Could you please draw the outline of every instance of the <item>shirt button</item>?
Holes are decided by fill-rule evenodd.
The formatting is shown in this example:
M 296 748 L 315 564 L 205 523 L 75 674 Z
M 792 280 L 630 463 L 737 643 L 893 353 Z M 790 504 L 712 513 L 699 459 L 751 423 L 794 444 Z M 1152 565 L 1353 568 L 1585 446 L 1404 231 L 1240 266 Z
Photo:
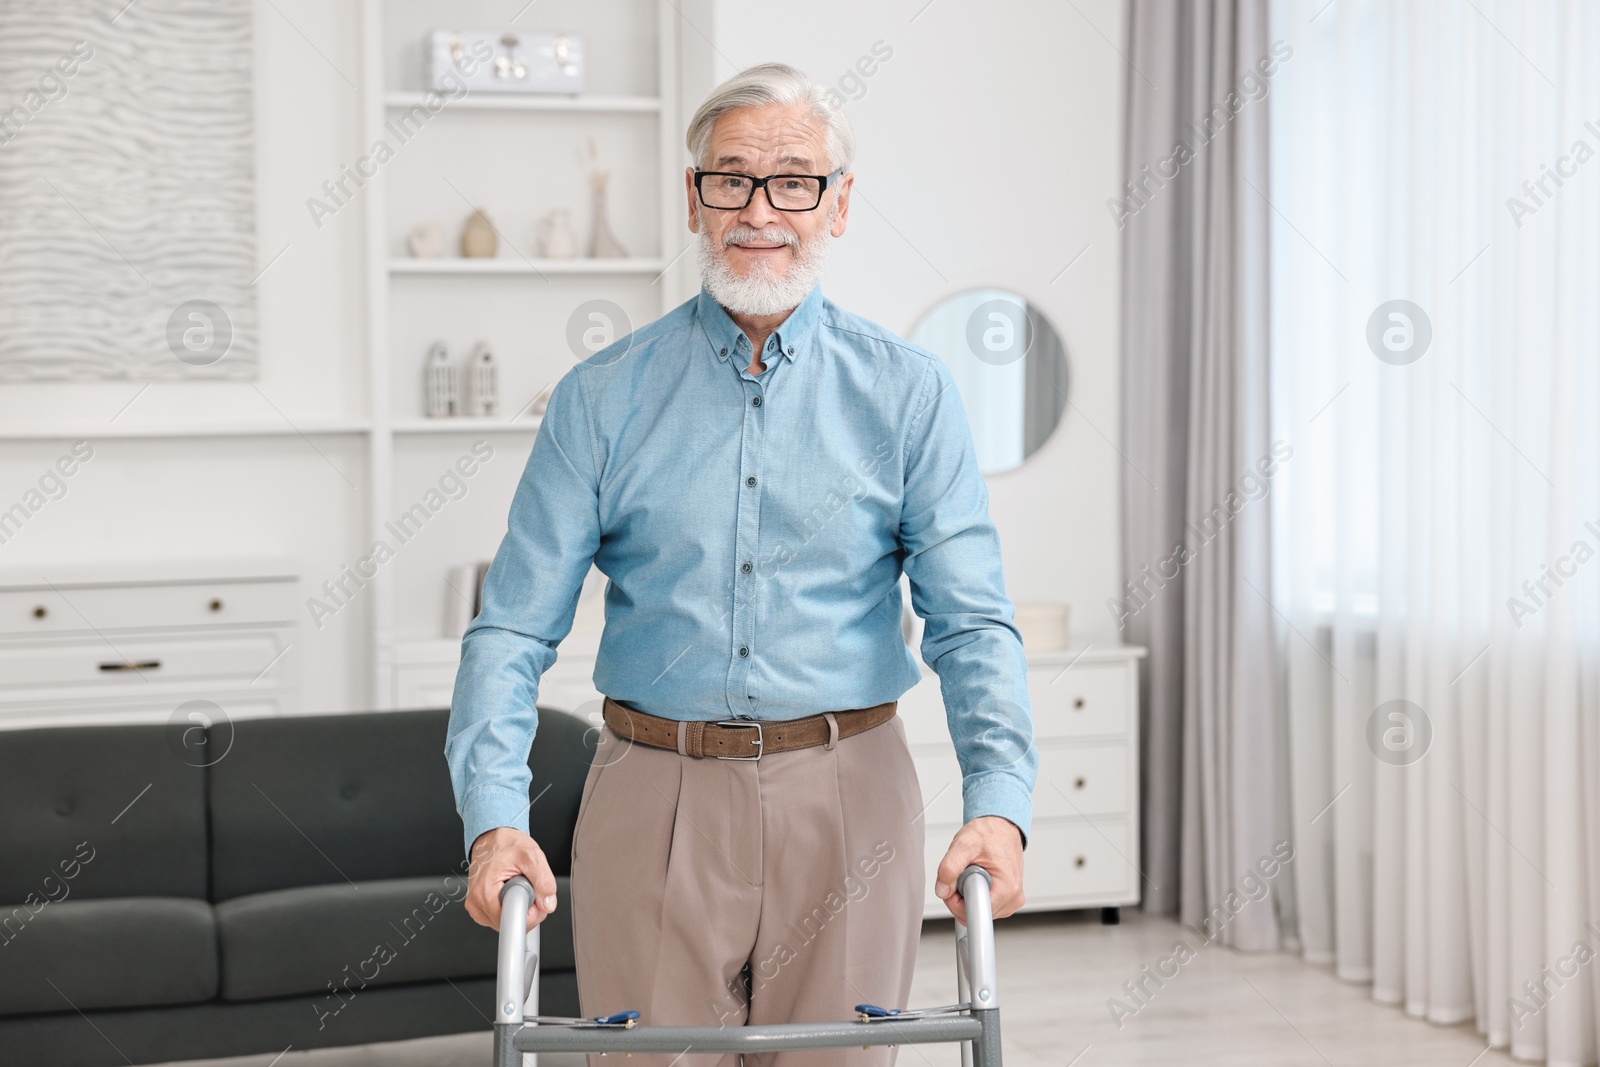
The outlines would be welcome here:
M 752 407 L 759 407 L 762 405 L 763 401 L 761 396 L 757 395 L 752 400 Z
M 720 356 L 728 356 L 728 349 L 724 346 L 720 351 Z
M 752 565 L 748 560 L 742 563 L 740 568 L 741 572 L 747 574 L 752 572 Z
M 757 484 L 757 479 L 753 476 L 746 477 L 745 483 L 747 487 L 755 487 Z
M 749 650 L 747 646 L 740 646 L 738 653 L 740 657 L 748 657 L 749 653 Z
M 795 351 L 793 346 L 787 347 L 787 354 L 792 357 Z

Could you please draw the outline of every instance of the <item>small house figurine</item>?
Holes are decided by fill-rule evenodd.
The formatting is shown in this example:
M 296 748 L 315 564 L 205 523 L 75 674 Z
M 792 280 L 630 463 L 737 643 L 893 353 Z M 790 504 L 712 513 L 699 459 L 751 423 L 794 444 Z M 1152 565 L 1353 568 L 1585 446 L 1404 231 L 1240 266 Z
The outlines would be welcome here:
M 540 256 L 555 259 L 576 257 L 579 253 L 578 239 L 571 225 L 569 212 L 565 209 L 555 209 L 538 221 L 536 227 Z
M 466 414 L 473 416 L 495 416 L 498 411 L 498 378 L 496 361 L 487 342 L 480 342 L 474 349 L 468 361 L 467 372 L 468 381 Z
M 445 234 L 443 228 L 437 221 L 429 220 L 418 224 L 409 231 L 407 238 L 407 246 L 412 256 L 419 258 L 441 258 L 445 256 L 447 247 Z
M 456 414 L 456 385 L 455 370 L 449 359 L 447 347 L 442 340 L 431 345 L 425 364 L 425 414 L 429 417 L 444 417 Z

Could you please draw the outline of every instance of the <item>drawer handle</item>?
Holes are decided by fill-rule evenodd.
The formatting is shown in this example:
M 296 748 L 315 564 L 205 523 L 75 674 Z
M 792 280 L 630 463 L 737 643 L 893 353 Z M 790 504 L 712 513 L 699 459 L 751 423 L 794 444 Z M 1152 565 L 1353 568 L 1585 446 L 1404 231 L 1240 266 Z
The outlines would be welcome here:
M 1080 855 L 1075 858 L 1075 867 L 1080 868 L 1084 867 L 1086 864 L 1086 858 Z
M 1081 709 L 1085 707 L 1086 702 L 1083 697 L 1079 697 L 1074 700 L 1073 705 L 1074 709 Z
M 98 669 L 103 672 L 117 672 L 150 670 L 159 669 L 161 665 L 161 660 L 148 660 L 144 661 L 101 662 Z
M 209 603 L 209 610 L 212 612 L 220 612 L 223 607 L 223 601 L 220 599 L 212 599 Z
M 1086 785 L 1086 777 L 1077 777 L 1074 784 L 1076 789 L 1083 789 Z
M 35 619 L 42 619 L 46 617 L 48 613 L 47 609 L 44 605 L 39 605 L 34 607 L 32 614 Z

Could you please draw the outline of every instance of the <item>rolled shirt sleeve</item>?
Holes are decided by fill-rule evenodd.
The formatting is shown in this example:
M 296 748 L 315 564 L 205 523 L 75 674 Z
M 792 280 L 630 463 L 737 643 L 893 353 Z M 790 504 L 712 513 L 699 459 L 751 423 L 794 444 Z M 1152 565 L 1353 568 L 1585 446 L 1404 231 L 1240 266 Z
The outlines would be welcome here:
M 476 837 L 499 826 L 528 831 L 530 773 L 527 760 L 537 726 L 536 704 L 540 678 L 556 659 L 556 647 L 571 629 L 581 588 L 600 543 L 596 446 L 579 366 L 568 372 L 553 390 L 528 461 L 513 498 L 506 532 L 484 581 L 481 610 L 465 632 L 453 694 L 445 751 L 468 854 Z
M 920 650 L 924 662 L 937 673 L 963 782 L 964 821 L 991 815 L 1005 818 L 1017 826 L 1027 843 L 1038 762 L 1026 683 L 1026 664 L 1020 635 L 1014 625 L 1014 607 L 1005 594 L 998 532 L 989 516 L 987 488 L 980 473 L 965 411 L 948 366 L 932 357 L 905 444 L 905 489 L 899 533 L 905 555 L 902 566 L 909 580 L 913 609 L 926 621 Z

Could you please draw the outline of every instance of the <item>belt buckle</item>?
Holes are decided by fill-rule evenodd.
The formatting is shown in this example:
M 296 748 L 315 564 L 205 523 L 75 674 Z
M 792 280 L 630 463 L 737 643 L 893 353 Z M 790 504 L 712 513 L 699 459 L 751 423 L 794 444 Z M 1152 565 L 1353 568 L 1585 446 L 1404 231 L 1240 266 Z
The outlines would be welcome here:
M 718 755 L 713 757 L 722 760 L 759 761 L 764 751 L 764 736 L 761 722 L 747 719 L 718 720 L 715 725 L 749 728 L 755 729 L 756 737 L 754 742 L 756 750 L 755 755 L 746 756 Z

